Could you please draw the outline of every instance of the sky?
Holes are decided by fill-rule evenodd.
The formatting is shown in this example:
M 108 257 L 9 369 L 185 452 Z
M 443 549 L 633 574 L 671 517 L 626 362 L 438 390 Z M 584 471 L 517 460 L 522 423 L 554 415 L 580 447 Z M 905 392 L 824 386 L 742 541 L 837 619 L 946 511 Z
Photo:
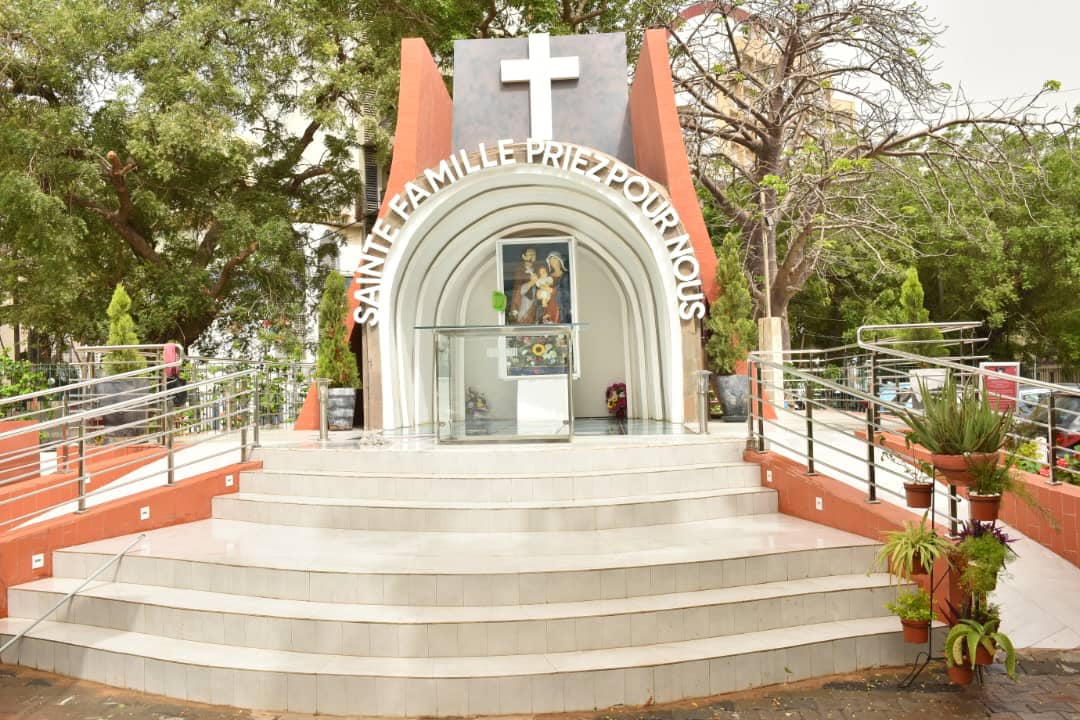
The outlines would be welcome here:
M 971 100 L 990 100 L 1034 93 L 1049 79 L 1062 82 L 1062 92 L 1047 98 L 1047 103 L 1070 108 L 1080 103 L 1080 45 L 1077 41 L 1077 29 L 1080 25 L 1080 0 L 919 0 L 926 8 L 927 16 L 935 19 L 945 28 L 933 53 L 942 66 L 935 74 L 935 80 L 949 83 L 955 88 L 961 86 Z

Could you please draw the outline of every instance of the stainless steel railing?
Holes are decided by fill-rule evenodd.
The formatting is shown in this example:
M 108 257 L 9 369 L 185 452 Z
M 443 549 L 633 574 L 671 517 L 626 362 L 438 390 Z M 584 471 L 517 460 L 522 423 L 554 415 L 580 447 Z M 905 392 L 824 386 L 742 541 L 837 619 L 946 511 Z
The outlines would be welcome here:
M 748 420 L 748 444 L 761 452 L 770 447 L 806 464 L 809 473 L 825 468 L 836 477 L 864 491 L 868 502 L 877 502 L 882 495 L 900 497 L 899 485 L 911 465 L 883 449 L 876 439 L 883 433 L 903 433 L 906 429 L 897 416 L 902 411 L 919 411 L 921 397 L 910 372 L 954 373 L 963 383 L 977 383 L 980 390 L 1004 406 L 1020 403 L 1020 393 L 986 383 L 996 380 L 1044 390 L 1047 398 L 1034 405 L 1033 411 L 1010 437 L 1006 451 L 1044 471 L 1049 483 L 1080 482 L 1080 471 L 1057 463 L 1080 462 L 1080 453 L 1061 443 L 1062 429 L 1071 426 L 1077 414 L 1054 400 L 1078 394 L 1074 389 L 977 367 L 975 363 L 986 358 L 977 351 L 984 338 L 976 336 L 979 323 L 930 323 L 913 325 L 884 325 L 860 327 L 856 344 L 819 351 L 797 351 L 787 354 L 783 363 L 752 353 L 748 360 L 753 411 Z M 937 499 L 949 506 L 945 515 L 955 529 L 961 500 L 954 490 L 936 486 Z M 896 333 L 917 328 L 938 330 L 943 337 L 926 341 L 899 340 Z M 1019 450 L 1040 439 L 1045 447 L 1043 457 L 1020 456 Z M 916 351 L 933 345 L 947 347 L 952 355 L 934 358 Z M 906 395 L 899 391 L 905 382 L 909 386 Z M 773 414 L 760 411 L 771 406 Z

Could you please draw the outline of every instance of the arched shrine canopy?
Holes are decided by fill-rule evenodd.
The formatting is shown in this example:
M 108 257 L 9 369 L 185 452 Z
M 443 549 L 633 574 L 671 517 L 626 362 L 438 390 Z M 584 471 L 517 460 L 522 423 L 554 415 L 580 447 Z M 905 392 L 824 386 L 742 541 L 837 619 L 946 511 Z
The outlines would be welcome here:
M 456 50 L 455 99 L 451 102 L 440 74 L 421 40 L 403 41 L 401 95 L 390 178 L 378 220 L 367 238 L 351 289 L 352 303 L 347 321 L 361 355 L 365 425 L 375 428 L 409 427 L 430 422 L 432 415 L 432 346 L 415 328 L 428 326 L 501 324 L 506 318 L 491 308 L 491 296 L 502 278 L 498 251 L 503 245 L 548 247 L 563 241 L 572 251 L 574 321 L 585 324 L 578 343 L 580 371 L 574 382 L 574 408 L 579 415 L 603 414 L 603 386 L 613 382 L 627 383 L 629 416 L 682 422 L 694 419 L 692 372 L 702 367 L 700 328 L 706 300 L 715 295 L 715 257 L 700 213 L 679 128 L 663 31 L 649 31 L 629 94 L 625 89 L 625 71 L 611 57 L 625 54 L 621 36 L 557 38 L 523 41 L 471 41 Z M 576 93 L 589 77 L 606 73 L 612 88 L 621 71 L 623 103 L 620 108 L 617 93 L 607 103 L 614 117 L 584 124 L 579 112 L 567 120 L 551 109 Z M 553 69 L 507 71 L 508 63 L 541 57 L 557 61 Z M 486 76 L 490 52 L 508 54 L 501 78 Z M 485 125 L 505 107 L 505 130 L 519 130 L 518 141 Z M 476 114 L 477 93 L 497 93 L 485 112 Z M 546 83 L 554 90 L 538 109 L 536 87 Z M 553 116 L 552 137 L 533 131 Z M 557 83 L 560 73 L 573 79 L 570 94 Z M 589 43 L 599 38 L 601 60 L 590 54 Z M 512 83 L 526 92 L 501 97 Z M 491 388 L 496 397 L 510 386 L 505 383 Z M 595 100 L 604 90 L 585 90 Z M 472 87 L 465 79 L 482 76 Z

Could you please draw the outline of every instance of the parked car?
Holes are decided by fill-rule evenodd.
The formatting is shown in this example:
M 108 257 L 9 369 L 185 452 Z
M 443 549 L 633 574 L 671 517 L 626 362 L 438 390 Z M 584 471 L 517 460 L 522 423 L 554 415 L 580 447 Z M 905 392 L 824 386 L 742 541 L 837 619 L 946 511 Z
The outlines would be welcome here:
M 1057 458 L 1063 455 L 1062 448 L 1076 450 L 1080 447 L 1080 387 L 1075 394 L 1055 394 L 1054 399 L 1055 408 L 1053 420 L 1053 442 Z M 1028 419 L 1035 424 L 1045 432 L 1047 418 L 1048 404 L 1044 398 L 1042 403 L 1036 406 Z
M 1016 413 L 1019 418 L 1030 418 L 1035 410 L 1040 405 L 1045 405 L 1049 390 L 1045 388 L 1029 386 L 1021 386 L 1017 392 Z

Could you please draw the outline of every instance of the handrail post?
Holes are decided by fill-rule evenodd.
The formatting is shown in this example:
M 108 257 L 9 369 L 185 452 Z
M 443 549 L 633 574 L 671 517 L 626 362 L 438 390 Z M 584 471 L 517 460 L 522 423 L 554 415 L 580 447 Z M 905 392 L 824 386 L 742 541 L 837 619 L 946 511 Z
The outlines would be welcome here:
M 259 374 L 257 370 L 253 376 L 252 406 L 253 404 L 253 439 L 252 448 L 258 448 L 260 444 L 260 440 L 259 436 L 260 430 L 260 391 Z
M 248 458 L 248 446 L 247 441 L 248 431 L 248 427 L 246 424 L 241 426 L 240 431 L 240 440 L 241 462 L 247 462 Z
M 329 378 L 316 378 L 316 383 L 318 399 L 319 419 L 319 440 L 324 441 L 328 440 L 328 390 Z
M 748 357 L 747 362 L 747 373 L 748 383 L 751 385 L 750 390 L 751 399 L 749 403 L 749 410 L 747 414 L 747 433 L 746 450 L 752 449 L 756 446 L 754 429 L 755 419 L 755 404 L 753 401 L 753 371 L 754 362 L 752 357 Z
M 175 467 L 174 444 L 174 419 L 170 413 L 166 413 L 164 417 L 167 460 L 167 484 L 171 486 L 175 484 Z
M 758 447 L 757 451 L 760 453 L 765 453 L 764 416 L 764 393 L 761 364 L 760 361 L 756 364 L 756 389 L 758 408 L 757 418 L 758 428 Z
M 222 388 L 225 394 L 224 399 L 225 429 L 226 433 L 231 432 L 232 428 L 232 397 L 235 386 L 235 382 L 229 382 L 226 387 Z
M 866 425 L 867 447 L 866 457 L 868 476 L 868 502 L 873 503 L 878 502 L 876 495 L 876 456 L 875 439 L 877 427 L 876 385 L 877 363 L 876 352 L 871 351 L 869 355 L 868 380 L 868 396 L 866 414 Z
M 694 371 L 697 378 L 698 405 L 699 423 L 699 434 L 708 434 L 709 408 L 708 403 L 709 379 L 712 373 L 708 370 L 703 370 Z
M 806 417 L 807 451 L 807 474 L 812 475 L 816 474 L 814 462 L 814 429 L 813 414 L 814 386 L 812 382 L 808 381 L 805 387 Z
M 1057 479 L 1055 470 L 1056 460 L 1055 454 L 1054 421 L 1054 416 L 1056 408 L 1056 404 L 1054 392 L 1052 390 L 1048 395 L 1047 432 L 1048 476 L 1048 484 L 1053 485 L 1058 485 L 1062 482 Z
M 78 438 L 78 457 L 77 462 L 78 484 L 78 499 L 77 512 L 82 513 L 86 511 L 86 481 L 85 464 L 86 452 L 85 435 L 86 431 L 85 418 L 81 418 L 79 423 Z

